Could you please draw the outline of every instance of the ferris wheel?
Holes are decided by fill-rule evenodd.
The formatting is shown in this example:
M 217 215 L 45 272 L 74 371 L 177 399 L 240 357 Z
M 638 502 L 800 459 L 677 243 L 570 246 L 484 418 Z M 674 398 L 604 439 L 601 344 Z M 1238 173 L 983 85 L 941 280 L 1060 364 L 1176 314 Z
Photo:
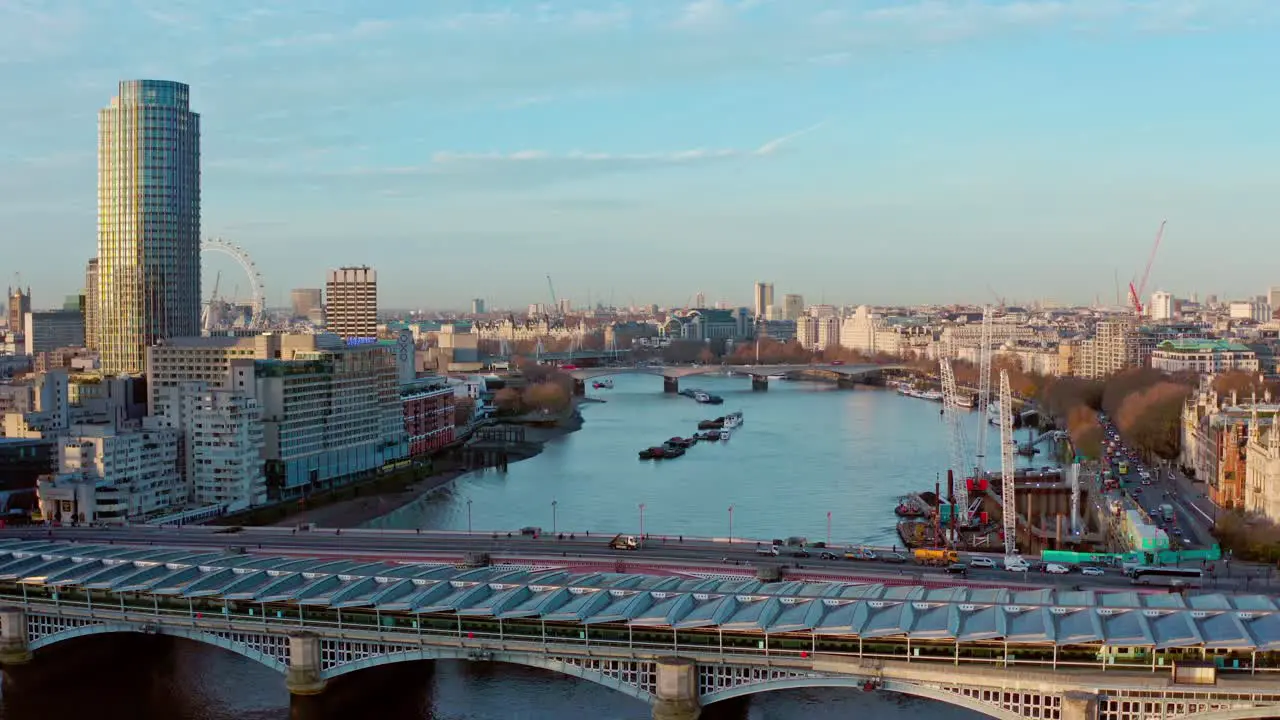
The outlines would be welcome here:
M 209 238 L 202 241 L 200 247 L 202 254 L 211 252 L 230 257 L 240 266 L 249 280 L 250 300 L 249 305 L 250 315 L 242 326 L 254 329 L 264 327 L 267 321 L 266 312 L 266 297 L 261 275 L 249 254 L 241 247 L 222 238 Z M 202 326 L 206 332 L 214 329 L 219 325 L 223 303 L 217 297 L 217 284 L 216 281 L 210 299 L 205 303 L 202 315 Z

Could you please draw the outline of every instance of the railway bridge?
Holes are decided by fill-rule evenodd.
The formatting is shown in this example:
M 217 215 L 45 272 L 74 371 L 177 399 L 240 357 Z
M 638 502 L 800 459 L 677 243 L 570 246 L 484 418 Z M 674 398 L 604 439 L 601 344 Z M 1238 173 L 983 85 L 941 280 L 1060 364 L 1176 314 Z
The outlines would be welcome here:
M 695 365 L 603 367 L 578 368 L 568 371 L 575 382 L 575 394 L 583 395 L 588 381 L 598 378 L 629 374 L 656 375 L 664 378 L 664 393 L 679 393 L 679 382 L 681 378 L 700 375 L 729 373 L 750 377 L 753 390 L 762 391 L 767 390 L 770 377 L 806 374 L 814 374 L 834 377 L 842 387 L 878 378 L 883 372 L 910 370 L 907 365 L 809 363 L 805 364 L 752 365 Z
M 1280 691 L 1275 680 L 1280 612 L 1273 598 L 1214 594 L 1190 597 L 1078 591 L 895 587 L 829 582 L 816 583 L 569 571 L 552 567 L 475 567 L 161 548 L 24 542 L 0 544 L 0 664 L 20 665 L 49 645 L 105 633 L 136 632 L 180 637 L 224 648 L 278 671 L 294 695 L 320 694 L 328 681 L 351 672 L 407 661 L 452 659 L 523 664 L 599 683 L 650 704 L 656 719 L 693 720 L 704 706 L 729 698 L 787 688 L 836 687 L 916 695 L 964 707 L 991 717 L 1096 720 L 1264 718 L 1280 715 Z M 1189 658 L 1220 660 L 1199 666 L 1194 685 L 1169 670 Z

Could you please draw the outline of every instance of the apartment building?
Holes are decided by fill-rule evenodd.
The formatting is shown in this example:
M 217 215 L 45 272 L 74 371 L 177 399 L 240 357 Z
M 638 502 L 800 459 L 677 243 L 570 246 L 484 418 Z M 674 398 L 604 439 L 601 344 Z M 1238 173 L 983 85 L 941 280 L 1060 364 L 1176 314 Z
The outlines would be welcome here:
M 291 360 L 258 360 L 254 368 L 264 427 L 264 454 L 269 495 L 274 499 L 297 497 L 318 489 L 349 481 L 364 473 L 377 470 L 385 464 L 406 457 L 408 449 L 398 378 L 399 373 L 393 344 L 373 343 L 296 354 Z
M 426 455 L 439 451 L 455 440 L 455 418 L 457 391 L 444 377 L 432 377 L 419 379 L 401 386 L 400 392 L 405 432 L 407 437 L 409 456 L 416 457 Z
M 72 426 L 59 449 L 58 473 L 40 480 L 36 488 L 42 515 L 49 520 L 121 523 L 161 513 L 185 502 L 186 494 L 177 471 L 178 447 L 178 431 L 145 422 L 141 427 L 118 429 L 105 426 Z
M 336 334 L 347 340 L 355 338 L 377 338 L 377 276 L 375 270 L 367 266 L 355 267 L 345 267 L 329 271 L 324 294 L 325 326 L 328 331 Z
M 182 399 L 184 404 L 185 480 L 189 501 L 197 505 L 219 505 L 230 512 L 266 503 L 267 489 L 262 456 L 264 439 L 261 411 L 256 398 L 232 391 L 185 386 Z
M 1151 368 L 1171 373 L 1192 372 L 1204 374 L 1214 374 L 1236 370 L 1258 372 L 1259 360 L 1256 352 L 1240 343 L 1228 340 L 1188 339 L 1175 339 L 1162 341 L 1151 354 Z

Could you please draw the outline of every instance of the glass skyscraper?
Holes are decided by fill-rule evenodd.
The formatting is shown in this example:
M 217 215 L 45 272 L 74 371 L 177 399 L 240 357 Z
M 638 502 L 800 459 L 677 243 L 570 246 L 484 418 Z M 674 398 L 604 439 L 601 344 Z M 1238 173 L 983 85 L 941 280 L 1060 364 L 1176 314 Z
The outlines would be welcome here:
M 139 374 L 145 370 L 145 349 L 163 338 L 200 335 L 200 150 L 199 115 L 190 111 L 188 85 L 170 81 L 138 80 L 120 82 L 118 95 L 99 114 L 98 177 L 98 262 L 97 269 L 96 342 L 104 372 Z

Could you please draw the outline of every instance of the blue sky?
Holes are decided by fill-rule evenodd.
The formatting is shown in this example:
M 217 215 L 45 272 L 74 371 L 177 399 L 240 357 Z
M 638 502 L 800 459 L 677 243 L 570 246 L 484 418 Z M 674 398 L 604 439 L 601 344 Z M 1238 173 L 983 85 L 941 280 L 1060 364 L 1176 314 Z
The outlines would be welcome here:
M 1275 0 L 611 0 L 256 3 L 252 2 L 0 0 L 0 285 L 18 272 L 37 289 L 36 306 L 54 305 L 82 284 L 82 265 L 95 251 L 95 117 L 122 79 L 143 77 L 187 81 L 203 123 L 203 232 L 246 246 L 262 271 L 271 304 L 284 303 L 290 287 L 317 286 L 327 267 L 366 263 L 379 268 L 383 306 L 462 307 L 471 296 L 514 307 L 545 300 L 548 272 L 562 297 L 683 304 L 694 294 L 746 304 L 757 278 L 812 301 L 888 303 L 991 300 L 988 285 L 1012 300 L 1113 301 L 1117 268 L 1123 283 L 1140 273 L 1161 218 L 1170 222 L 1148 289 L 1244 296 L 1280 283 L 1274 211 L 1280 183 L 1280 3 Z

